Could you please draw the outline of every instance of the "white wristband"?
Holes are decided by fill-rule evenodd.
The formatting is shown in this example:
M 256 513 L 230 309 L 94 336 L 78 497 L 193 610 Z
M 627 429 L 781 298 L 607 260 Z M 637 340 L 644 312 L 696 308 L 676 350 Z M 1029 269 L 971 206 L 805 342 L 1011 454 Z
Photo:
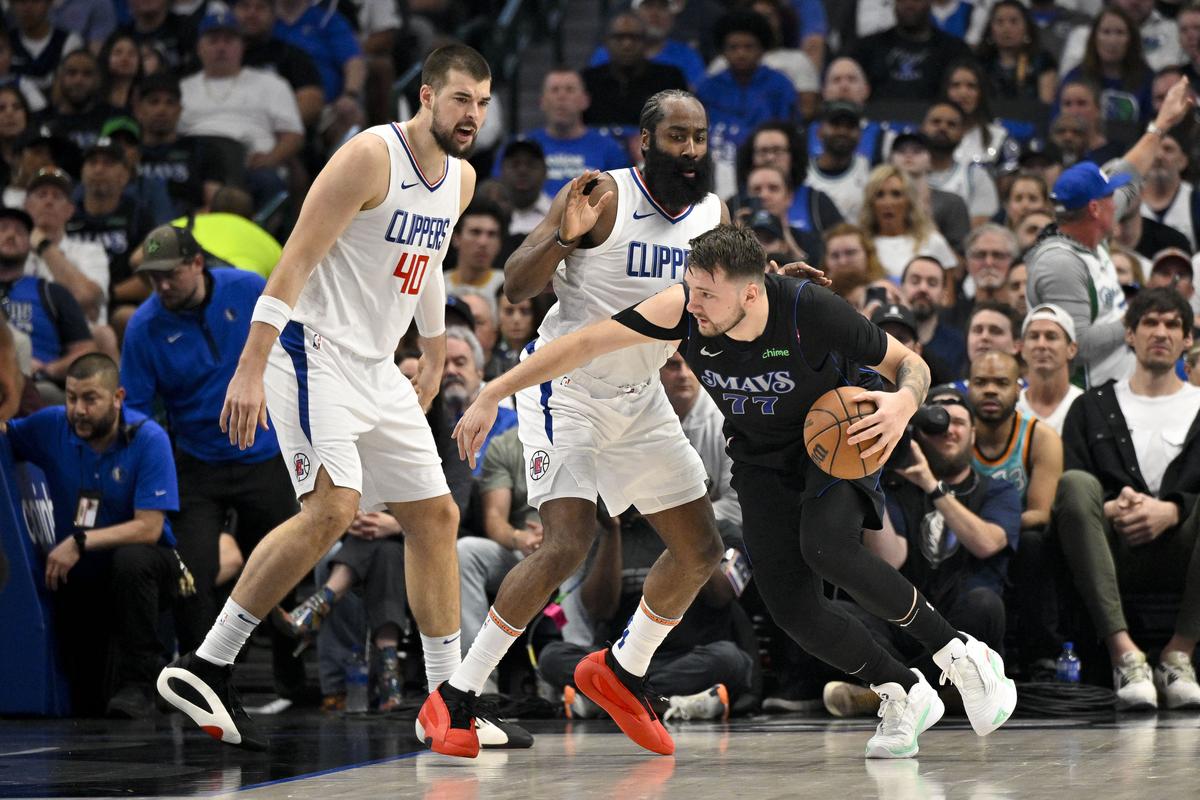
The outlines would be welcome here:
M 259 297 L 256 303 L 252 317 L 252 322 L 263 322 L 273 327 L 281 333 L 291 318 L 292 308 L 280 299 L 263 294 Z

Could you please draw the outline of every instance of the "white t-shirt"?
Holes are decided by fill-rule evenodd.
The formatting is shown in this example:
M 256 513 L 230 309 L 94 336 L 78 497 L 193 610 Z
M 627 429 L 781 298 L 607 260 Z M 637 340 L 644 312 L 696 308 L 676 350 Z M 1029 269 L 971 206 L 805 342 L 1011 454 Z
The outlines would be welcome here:
M 1140 470 L 1150 492 L 1157 497 L 1166 468 L 1179 455 L 1188 431 L 1200 409 L 1200 388 L 1184 382 L 1178 391 L 1171 395 L 1158 397 L 1149 397 L 1133 394 L 1127 377 L 1115 383 L 1115 394 L 1131 437 Z
M 109 260 L 106 252 L 100 243 L 80 240 L 73 237 L 64 237 L 57 245 L 64 255 L 85 277 L 98 285 L 102 291 L 102 296 L 99 306 L 97 319 L 88 321 L 93 325 L 102 325 L 107 323 L 107 308 L 110 284 Z M 52 281 L 56 279 L 43 258 L 31 252 L 26 262 L 25 275 L 34 275 Z
M 999 197 L 995 184 L 984 168 L 974 163 L 966 165 L 956 162 L 949 169 L 930 172 L 927 179 L 930 186 L 962 197 L 967 204 L 971 217 L 993 217 L 999 209 Z
M 552 199 L 543 192 L 531 207 L 524 209 L 513 208 L 509 225 L 509 235 L 531 233 L 550 211 Z
M 270 152 L 276 146 L 276 134 L 288 132 L 302 134 L 304 130 L 295 96 L 289 84 L 276 74 L 259 69 L 243 67 L 237 76 L 226 78 L 207 78 L 202 71 L 181 81 L 182 111 L 179 126 L 179 135 L 220 136 L 234 139 L 246 146 L 248 154 Z
M 1083 394 L 1083 390 L 1073 385 L 1068 385 L 1067 393 L 1056 408 L 1049 415 L 1043 416 L 1038 414 L 1029 404 L 1027 400 L 1028 389 L 1021 389 L 1016 408 L 1019 413 L 1035 418 L 1052 428 L 1061 436 L 1066 416 L 1075 399 Z
M 905 267 L 911 259 L 917 255 L 926 255 L 934 257 L 946 268 L 957 265 L 957 258 L 949 244 L 941 234 L 934 230 L 921 247 L 917 249 L 913 235 L 891 236 L 875 236 L 873 240 L 880 263 L 889 277 L 899 280 Z

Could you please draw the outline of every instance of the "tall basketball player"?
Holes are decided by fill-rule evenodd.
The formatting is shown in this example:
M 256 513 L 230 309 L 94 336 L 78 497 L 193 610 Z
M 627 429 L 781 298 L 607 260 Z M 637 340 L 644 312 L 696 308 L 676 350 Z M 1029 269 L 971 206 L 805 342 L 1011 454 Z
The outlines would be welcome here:
M 704 466 L 686 439 L 659 382 L 658 371 L 674 348 L 652 343 L 614 358 L 602 358 L 518 395 L 519 429 L 527 466 L 529 503 L 538 509 L 544 528 L 543 545 L 508 573 L 478 637 L 454 675 L 427 699 L 418 717 L 436 752 L 471 757 L 479 751 L 471 710 L 486 678 L 553 592 L 584 560 L 596 531 L 597 495 L 613 516 L 634 505 L 652 523 L 668 548 L 646 576 L 643 599 L 617 645 L 589 655 L 576 671 L 576 686 L 603 707 L 633 741 L 660 754 L 673 752 L 673 742 L 645 699 L 642 684 L 650 659 L 719 562 L 723 550 L 706 490 Z M 505 293 L 514 302 L 536 295 L 553 279 L 557 300 L 527 352 L 681 281 L 687 261 L 689 239 L 729 219 L 726 207 L 710 190 L 711 172 L 705 109 L 695 97 L 681 90 L 652 95 L 643 109 L 640 125 L 645 168 L 585 173 L 562 188 L 546 217 L 505 264 Z
M 473 453 L 491 426 L 497 402 L 507 394 L 611 356 L 662 343 L 681 344 L 681 352 L 725 417 L 734 484 L 743 512 L 743 531 L 759 591 L 776 622 L 809 653 L 872 684 L 882 701 L 879 725 L 865 752 L 872 758 L 908 758 L 918 753 L 918 735 L 940 719 L 945 707 L 935 690 L 917 670 L 909 670 L 875 641 L 860 621 L 825 598 L 826 580 L 847 591 L 864 609 L 905 629 L 928 649 L 946 678 L 958 688 L 973 729 L 983 737 L 1005 723 L 1016 705 L 1016 690 L 999 655 L 971 636 L 958 633 L 898 571 L 863 546 L 862 529 L 880 527 L 883 501 L 878 472 L 856 480 L 831 479 L 807 456 L 803 438 L 806 416 L 816 398 L 839 385 L 855 384 L 863 365 L 897 384 L 896 393 L 869 392 L 877 410 L 847 429 L 849 445 L 864 443 L 862 457 L 889 456 L 928 390 L 929 370 L 921 359 L 831 293 L 806 280 L 764 273 L 767 259 L 749 230 L 723 225 L 694 238 L 686 280 L 637 305 L 564 336 L 490 383 L 455 427 L 460 454 Z M 940 482 L 929 498 L 949 526 L 963 506 Z M 957 527 L 964 541 L 969 532 L 981 546 L 1003 547 L 1005 541 Z
M 411 608 L 420 628 L 430 689 L 451 675 L 459 663 L 459 581 L 455 541 L 459 520 L 424 413 L 438 390 L 445 351 L 442 263 L 456 220 L 472 198 L 476 177 L 465 160 L 487 113 L 491 78 L 487 62 L 471 47 L 454 45 L 436 50 L 424 61 L 419 111 L 408 123 L 376 126 L 359 134 L 335 153 L 308 192 L 295 229 L 255 309 L 251 329 L 227 393 L 220 424 L 232 443 L 248 448 L 270 413 L 303 510 L 265 537 L 252 554 L 232 594 L 201 646 L 161 671 L 158 692 L 220 742 L 258 750 L 267 744 L 243 709 L 231 682 L 232 665 L 254 628 L 348 528 L 358 509 L 389 509 L 404 530 L 406 581 Z M 416 390 L 393 364 L 393 351 L 414 318 L 422 341 L 421 371 Z M 480 727 L 510 746 L 530 746 L 532 739 L 518 728 L 500 729 L 485 722 Z

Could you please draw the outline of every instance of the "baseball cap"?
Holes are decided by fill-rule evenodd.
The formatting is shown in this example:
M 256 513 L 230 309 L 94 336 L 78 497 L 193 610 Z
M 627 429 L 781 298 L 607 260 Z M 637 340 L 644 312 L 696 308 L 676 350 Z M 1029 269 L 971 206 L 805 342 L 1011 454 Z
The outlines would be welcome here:
M 1020 166 L 1027 166 L 1031 163 L 1040 161 L 1046 165 L 1062 163 L 1063 155 L 1060 147 L 1051 140 L 1036 137 L 1029 140 L 1022 149 L 1017 161 Z
M 504 149 L 501 157 L 501 161 L 507 160 L 510 157 L 523 152 L 531 155 L 539 160 L 544 161 L 545 157 L 544 151 L 541 145 L 535 140 L 524 138 L 518 138 L 509 142 Z
M 953 383 L 944 383 L 931 388 L 927 395 L 927 404 L 934 405 L 961 405 L 971 410 L 971 406 L 965 393 Z
M 893 140 L 891 148 L 892 153 L 896 151 L 901 147 L 906 144 L 914 143 L 925 149 L 928 149 L 928 140 L 923 133 L 918 130 L 905 130 L 898 134 Z
M 171 271 L 183 262 L 192 258 L 202 250 L 189 230 L 167 224 L 153 229 L 143 242 L 143 259 L 136 272 Z
M 210 32 L 222 30 L 241 35 L 240 27 L 235 16 L 229 11 L 225 10 L 207 14 L 199 24 L 198 34 L 202 36 Z
M 782 225 L 777 217 L 773 214 L 765 209 L 760 209 L 754 213 L 750 219 L 748 227 L 753 231 L 766 233 L 775 239 L 783 239 L 783 234 Z
M 1048 320 L 1060 325 L 1070 341 L 1074 342 L 1076 338 L 1075 326 L 1073 320 L 1067 312 L 1056 304 L 1046 303 L 1037 306 L 1030 310 L 1022 324 L 1022 338 L 1024 337 L 1033 321 L 1040 320 Z
M 28 231 L 32 231 L 34 226 L 30 215 L 22 209 L 13 207 L 4 207 L 0 206 L 0 219 L 14 219 L 22 223 Z
M 164 91 L 179 99 L 181 98 L 181 90 L 178 78 L 170 72 L 164 70 L 143 77 L 136 85 L 139 97 L 145 97 L 155 92 Z
M 53 185 L 58 187 L 69 197 L 73 189 L 73 182 L 71 178 L 64 170 L 52 166 L 39 169 L 29 183 L 26 191 L 31 193 L 37 188 L 44 185 Z
M 1193 275 L 1192 257 L 1183 250 L 1176 247 L 1167 247 L 1155 254 L 1152 264 L 1151 272 L 1166 272 L 1168 265 L 1176 264 L 1181 265 L 1190 279 Z
M 448 295 L 446 302 L 446 314 L 447 324 L 453 324 L 450 319 L 453 316 L 458 316 L 460 323 L 464 323 L 473 331 L 475 327 L 475 317 L 469 305 L 462 299 L 454 295 Z
M 634 11 L 647 2 L 656 3 L 667 6 L 672 12 L 678 14 L 683 10 L 684 4 L 684 0 L 632 0 L 631 7 Z
M 911 310 L 906 306 L 898 304 L 889 304 L 876 309 L 871 318 L 871 322 L 881 327 L 887 323 L 902 325 L 910 331 L 914 339 L 919 337 L 915 316 Z
M 83 158 L 84 162 L 86 162 L 96 155 L 102 154 L 107 155 L 124 164 L 125 162 L 125 152 L 122 146 L 110 137 L 102 136 L 96 140 L 94 144 L 85 151 Z
M 820 110 L 819 118 L 823 120 L 843 119 L 848 118 L 856 122 L 860 121 L 864 115 L 863 107 L 857 103 L 841 100 L 835 100 L 823 104 Z
M 108 119 L 103 125 L 100 130 L 100 137 L 112 137 L 117 134 L 125 134 L 131 136 L 135 142 L 140 142 L 140 125 L 131 117 L 124 115 Z
M 1089 202 L 1111 196 L 1114 192 L 1132 181 L 1132 176 L 1126 173 L 1114 175 L 1110 178 L 1093 162 L 1079 162 L 1065 170 L 1056 181 L 1050 196 L 1058 209 L 1069 211 L 1085 207 Z

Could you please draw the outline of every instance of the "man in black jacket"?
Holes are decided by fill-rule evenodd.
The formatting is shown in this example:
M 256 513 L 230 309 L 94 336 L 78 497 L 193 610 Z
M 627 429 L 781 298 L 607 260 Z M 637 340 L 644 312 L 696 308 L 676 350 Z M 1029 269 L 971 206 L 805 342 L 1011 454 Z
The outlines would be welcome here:
M 1200 481 L 1200 390 L 1178 379 L 1174 365 L 1192 342 L 1193 317 L 1188 302 L 1167 288 L 1141 291 L 1130 304 L 1125 317 L 1125 340 L 1134 352 L 1137 364 L 1130 378 L 1109 382 L 1082 395 L 1068 413 L 1063 433 L 1065 467 L 1051 519 L 1075 583 L 1110 654 L 1119 708 L 1155 708 L 1160 693 L 1168 708 L 1200 707 L 1200 691 L 1190 657 L 1200 639 L 1200 516 L 1196 512 Z M 1121 602 L 1121 590 L 1181 591 L 1182 601 L 1174 632 L 1153 675 L 1144 655 L 1130 637 Z

